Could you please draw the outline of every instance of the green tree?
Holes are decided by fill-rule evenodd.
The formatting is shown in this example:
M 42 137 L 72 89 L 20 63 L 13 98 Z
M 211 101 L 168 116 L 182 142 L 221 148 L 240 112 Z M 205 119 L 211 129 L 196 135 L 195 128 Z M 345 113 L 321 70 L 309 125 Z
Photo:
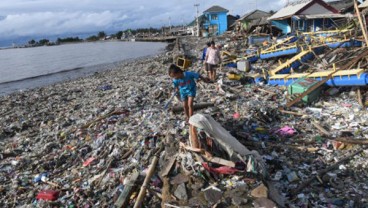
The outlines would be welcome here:
M 100 31 L 97 36 L 99 36 L 97 37 L 101 39 L 106 37 L 106 33 L 104 31 Z
M 96 36 L 94 35 L 92 36 L 91 36 L 85 39 L 88 41 L 96 41 L 100 39 Z
M 272 16 L 275 12 L 274 10 L 270 10 L 269 12 Z
M 40 45 L 45 45 L 49 44 L 50 41 L 47 39 L 41 39 L 39 42 Z
M 33 45 L 36 44 L 36 41 L 33 39 L 29 41 L 28 42 L 29 45 Z
M 121 38 L 123 34 L 123 33 L 124 32 L 120 31 L 115 34 L 115 35 L 117 39 L 121 39 Z

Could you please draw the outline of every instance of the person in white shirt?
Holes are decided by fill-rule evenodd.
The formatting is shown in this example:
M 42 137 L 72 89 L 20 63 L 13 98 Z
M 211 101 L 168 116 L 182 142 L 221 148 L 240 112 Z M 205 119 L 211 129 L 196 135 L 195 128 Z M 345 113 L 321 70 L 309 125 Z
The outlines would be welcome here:
M 216 69 L 218 64 L 221 63 L 221 58 L 220 53 L 218 48 L 216 48 L 215 43 L 214 41 L 211 41 L 211 47 L 208 48 L 206 54 L 205 63 L 207 63 L 207 68 L 209 72 L 209 78 L 213 81 L 217 80 L 216 79 Z

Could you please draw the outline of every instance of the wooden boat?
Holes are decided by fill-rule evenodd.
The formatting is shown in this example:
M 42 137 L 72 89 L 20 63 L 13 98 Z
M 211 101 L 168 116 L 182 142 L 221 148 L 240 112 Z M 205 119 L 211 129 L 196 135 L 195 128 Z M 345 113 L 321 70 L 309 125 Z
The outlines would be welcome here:
M 326 85 L 331 86 L 364 86 L 368 85 L 368 73 L 363 69 L 356 69 L 352 70 L 344 70 L 336 72 L 326 83 Z M 329 71 L 309 73 L 286 74 L 278 74 L 268 77 L 268 84 L 273 85 L 283 85 L 287 86 L 289 85 L 298 79 L 304 77 L 312 78 L 320 81 L 325 78 L 335 70 L 329 70 Z

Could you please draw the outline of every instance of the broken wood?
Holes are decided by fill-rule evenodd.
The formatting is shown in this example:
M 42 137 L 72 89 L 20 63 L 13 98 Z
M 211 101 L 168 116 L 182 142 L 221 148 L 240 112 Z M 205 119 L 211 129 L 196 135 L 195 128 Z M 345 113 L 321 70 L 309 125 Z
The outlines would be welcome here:
M 231 161 L 227 160 L 217 157 L 209 157 L 204 154 L 205 155 L 202 155 L 207 161 L 218 164 L 230 167 L 235 167 L 235 163 Z
M 115 207 L 120 208 L 120 207 L 124 207 L 129 200 L 129 197 L 132 190 L 135 185 L 135 183 L 138 178 L 139 174 L 138 172 L 134 172 L 129 178 L 128 181 L 125 185 L 123 191 L 119 196 L 115 203 L 114 202 Z
M 170 198 L 171 200 L 170 187 L 169 178 L 167 177 L 163 177 L 162 181 L 163 181 L 162 193 L 162 197 L 161 206 L 163 208 L 165 208 L 165 205 L 166 203 L 171 201 Z
M 359 105 L 364 109 L 364 105 L 362 99 L 360 88 L 361 87 L 358 87 L 357 92 L 357 97 Z
M 208 156 L 206 155 L 212 155 L 208 152 L 207 152 L 203 149 L 190 147 L 185 145 L 186 144 L 181 143 L 180 146 L 185 149 L 189 151 L 200 153 L 207 161 L 214 163 L 231 167 L 235 167 L 235 163 L 231 161 L 223 159 L 218 157 Z
M 94 120 L 89 122 L 81 127 L 83 129 L 89 128 L 89 127 L 95 123 L 107 118 L 114 115 L 128 114 L 130 112 L 127 110 L 122 110 L 124 111 L 117 110 L 113 110 L 108 113 Z
M 195 126 L 191 125 L 189 125 L 190 139 L 191 146 L 194 148 L 200 148 L 200 144 L 198 138 L 197 130 Z
M 321 133 L 325 135 L 330 136 L 330 133 L 320 125 L 314 121 L 312 121 L 313 126 L 315 126 Z
M 135 203 L 134 206 L 134 208 L 140 208 L 141 206 L 141 204 L 146 194 L 147 188 L 148 183 L 149 185 L 150 180 L 153 175 L 155 168 L 158 162 L 159 155 L 163 148 L 163 146 L 161 146 L 159 150 L 156 152 L 154 156 L 150 167 L 148 171 L 144 181 L 142 185 L 139 193 Z
M 122 159 L 124 159 L 128 158 L 133 151 L 132 147 L 131 149 L 128 150 L 122 157 Z
M 354 4 L 354 8 L 356 12 L 356 16 L 357 15 L 360 26 L 361 29 L 365 40 L 366 46 L 368 46 L 368 38 L 367 31 L 366 27 L 365 27 L 360 13 L 357 2 L 356 0 L 353 0 Z
M 214 105 L 214 103 L 197 103 L 199 104 L 194 104 L 193 107 L 194 110 L 198 110 L 203 109 L 209 107 L 213 107 Z M 174 113 L 182 112 L 184 110 L 182 106 L 175 106 L 171 108 L 171 111 Z
M 343 143 L 354 144 L 364 145 L 368 145 L 368 139 L 360 140 L 362 139 L 354 139 L 342 138 L 338 138 L 333 140 L 341 142 Z
M 49 181 L 42 181 L 45 183 L 57 188 L 59 188 L 61 187 L 57 184 L 53 182 Z
M 286 114 L 294 115 L 299 116 L 308 116 L 308 115 L 296 112 L 283 110 L 281 109 L 279 109 L 280 112 Z
M 317 176 L 321 177 L 322 176 L 328 172 L 338 167 L 339 165 L 349 161 L 355 156 L 363 152 L 365 150 L 363 149 L 360 150 L 350 155 L 343 158 L 334 164 L 324 169 L 317 172 L 317 174 L 312 176 L 301 184 L 300 186 L 291 192 L 292 196 L 296 196 L 298 194 L 306 187 L 311 184 L 312 181 L 316 179 Z
M 277 93 L 273 92 L 260 88 L 256 88 L 256 90 L 258 90 L 262 92 L 265 92 L 271 95 L 277 95 L 275 94 Z
M 185 149 L 186 150 L 194 152 L 201 153 L 201 154 L 204 153 L 204 149 L 196 148 L 188 146 L 181 142 L 179 144 L 180 147 Z
M 164 166 L 164 168 L 161 172 L 161 177 L 164 177 L 168 175 L 173 165 L 176 161 L 176 156 L 174 156 L 170 158 Z
M 309 94 L 328 81 L 333 75 L 339 71 L 347 69 L 350 67 L 351 67 L 362 58 L 368 55 L 368 50 L 365 50 L 352 60 L 348 62 L 348 63 L 344 65 L 339 69 L 333 72 L 332 72 L 325 78 L 316 84 L 314 85 L 306 91 L 300 94 L 298 97 L 291 101 L 286 104 L 286 108 L 287 106 L 288 108 L 292 106 L 296 103 L 302 100 L 302 98 Z

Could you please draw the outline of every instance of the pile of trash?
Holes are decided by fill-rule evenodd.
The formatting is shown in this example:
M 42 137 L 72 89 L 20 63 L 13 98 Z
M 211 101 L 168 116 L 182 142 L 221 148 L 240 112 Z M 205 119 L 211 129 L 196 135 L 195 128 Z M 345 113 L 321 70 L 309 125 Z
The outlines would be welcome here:
M 180 39 L 172 51 L 154 57 L 123 64 L 115 69 L 83 78 L 1 97 L 0 122 L 0 207 L 46 207 L 53 206 L 78 207 L 263 207 L 366 207 L 368 203 L 368 164 L 367 160 L 368 128 L 366 106 L 359 105 L 355 88 L 326 88 L 316 102 L 306 105 L 295 105 L 289 108 L 284 107 L 289 98 L 286 87 L 252 83 L 248 80 L 228 80 L 228 73 L 235 69 L 225 66 L 219 72 L 219 82 L 210 84 L 199 82 L 195 104 L 199 108 L 187 125 L 181 111 L 181 104 L 176 98 L 168 109 L 163 108 L 171 96 L 172 88 L 171 80 L 167 74 L 168 65 L 179 56 L 189 57 L 193 61 L 190 70 L 202 72 L 203 64 L 198 60 L 208 39 L 198 39 L 194 37 Z M 216 41 L 233 49 L 244 46 L 227 38 Z M 193 148 L 190 141 L 195 136 L 200 142 L 200 148 Z M 364 97 L 368 96 L 367 91 L 363 89 L 360 93 Z

